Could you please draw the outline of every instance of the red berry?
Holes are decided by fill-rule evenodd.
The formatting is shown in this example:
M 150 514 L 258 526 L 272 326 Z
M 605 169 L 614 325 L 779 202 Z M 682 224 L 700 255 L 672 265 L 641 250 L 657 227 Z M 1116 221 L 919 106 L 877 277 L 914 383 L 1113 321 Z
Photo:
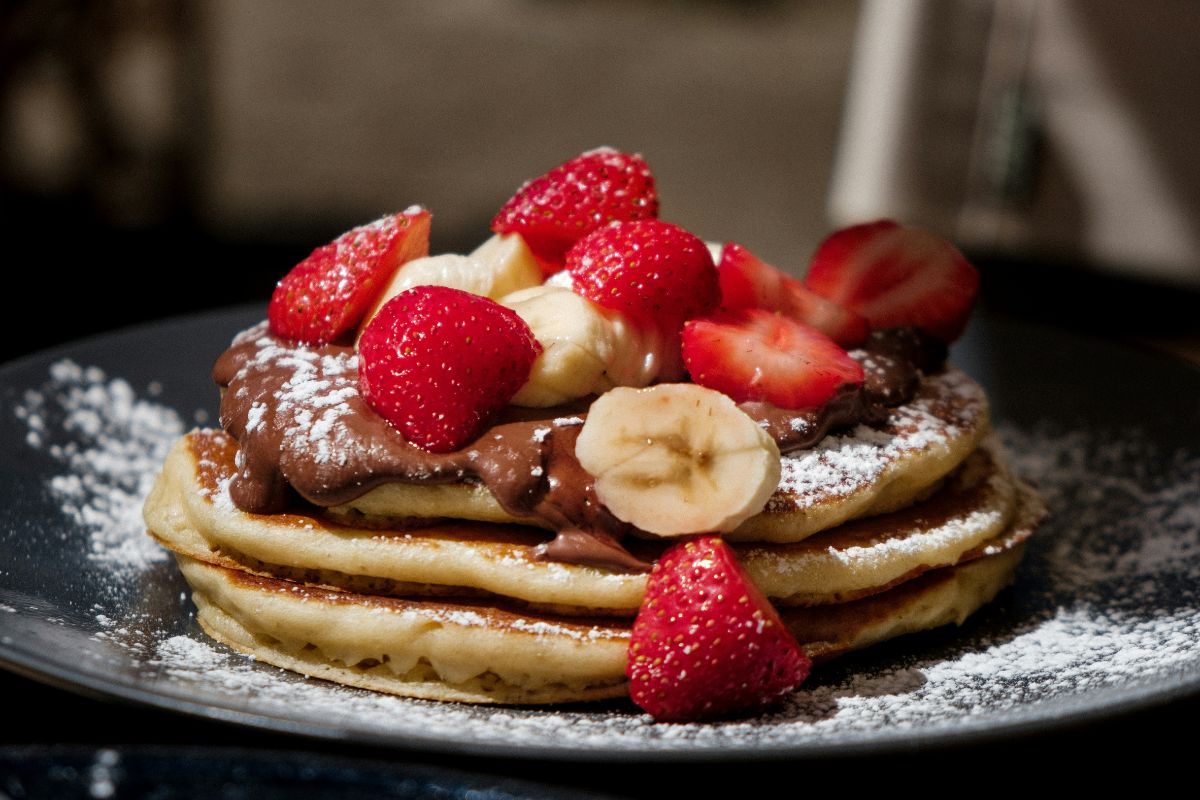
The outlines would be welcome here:
M 842 346 L 851 347 L 861 344 L 867 337 L 869 329 L 865 318 L 811 291 L 800 281 L 765 263 L 744 247 L 735 243 L 727 243 L 724 248 L 718 269 L 723 307 L 727 309 L 746 308 L 758 308 L 778 312 L 819 329 Z
M 889 219 L 841 229 L 827 238 L 814 254 L 805 282 L 815 292 L 866 317 L 873 329 L 914 326 L 947 343 L 959 338 L 967 322 L 979 288 L 979 274 L 952 244 L 930 232 L 901 226 Z
M 626 672 L 633 701 L 658 720 L 684 721 L 757 710 L 776 702 L 806 679 L 812 664 L 771 605 L 746 574 L 730 547 L 719 536 L 709 535 L 681 541 L 668 548 L 654 566 L 632 631 Z
M 725 311 L 711 317 L 689 321 L 684 327 L 682 339 L 683 359 L 694 382 L 726 394 L 737 402 L 765 401 L 784 409 L 803 409 L 824 405 L 842 385 L 863 383 L 863 368 L 839 346 L 818 330 L 778 313 L 755 309 L 741 309 L 734 311 Z
M 707 313 L 716 308 L 720 298 L 718 276 L 709 251 L 700 239 L 678 226 L 655 219 L 614 223 L 590 234 L 571 248 L 566 257 L 566 265 L 577 293 L 600 305 L 626 314 L 637 320 L 655 325 L 666 332 L 676 335 L 686 319 Z
M 497 233 L 520 233 L 548 274 L 561 268 L 565 252 L 583 236 L 611 222 L 657 217 L 658 201 L 654 178 L 641 156 L 625 154 L 610 148 L 600 148 L 585 153 L 526 183 L 506 202 L 492 221 L 491 229 Z
M 434 453 L 457 450 L 478 436 L 494 414 L 505 406 L 528 379 L 533 362 L 542 349 L 527 325 L 515 312 L 485 297 L 446 287 L 420 286 L 403 292 L 387 302 L 365 328 L 359 343 L 359 386 L 362 396 L 374 410 L 398 428 L 407 440 Z
M 410 209 L 344 233 L 332 242 L 316 249 L 279 281 L 268 307 L 269 330 L 279 337 L 315 346 L 328 343 L 356 328 L 399 266 L 410 260 L 427 255 L 431 214 L 423 209 Z

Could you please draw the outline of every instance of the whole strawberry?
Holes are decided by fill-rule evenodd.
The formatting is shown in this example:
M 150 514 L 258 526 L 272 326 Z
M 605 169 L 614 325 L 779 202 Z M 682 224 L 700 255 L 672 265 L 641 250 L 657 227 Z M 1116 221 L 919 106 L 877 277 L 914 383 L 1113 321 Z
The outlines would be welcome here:
M 493 415 L 507 404 L 526 381 L 541 347 L 526 324 L 515 312 L 487 298 L 451 288 L 436 286 L 419 286 L 399 294 L 386 303 L 366 327 L 359 342 L 359 389 L 366 402 L 378 413 L 398 428 L 407 440 L 434 453 L 457 450 L 478 436 Z
M 328 244 L 318 248 L 296 266 L 278 283 L 268 307 L 268 318 L 271 332 L 282 338 L 314 346 L 329 343 L 356 328 L 398 267 L 410 260 L 427 255 L 430 223 L 429 211 L 415 207 L 402 213 L 388 216 L 347 232 Z
M 774 703 L 805 680 L 812 664 L 771 605 L 744 572 L 730 547 L 719 536 L 709 535 L 678 542 L 665 551 L 651 572 L 642 604 L 632 630 L 627 669 L 632 700 L 659 721 L 684 721 L 751 712 Z
M 561 268 L 565 252 L 583 236 L 613 221 L 657 217 L 658 200 L 653 176 L 641 156 L 625 154 L 611 148 L 599 148 L 583 154 L 526 183 L 502 207 L 493 220 L 491 227 L 495 233 L 519 233 L 543 265 L 547 275 Z
M 677 225 L 653 219 L 614 223 L 584 237 L 567 253 L 566 264 L 576 292 L 600 305 L 623 313 L 637 320 L 655 325 L 668 333 L 677 334 L 685 319 L 707 313 L 716 308 L 720 299 L 718 276 L 710 253 L 703 241 Z

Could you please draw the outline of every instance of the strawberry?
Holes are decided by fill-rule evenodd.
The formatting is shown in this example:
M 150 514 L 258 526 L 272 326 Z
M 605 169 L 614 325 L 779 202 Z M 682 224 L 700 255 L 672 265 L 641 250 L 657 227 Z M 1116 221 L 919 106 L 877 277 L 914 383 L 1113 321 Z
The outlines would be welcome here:
M 718 269 L 723 307 L 727 309 L 748 308 L 759 308 L 778 312 L 819 329 L 843 347 L 852 347 L 861 344 L 867 337 L 869 330 L 866 319 L 809 290 L 800 280 L 793 278 L 761 260 L 743 246 L 729 242 L 723 249 Z
M 610 148 L 600 148 L 585 153 L 524 184 L 502 207 L 490 225 L 495 233 L 519 233 L 540 261 L 547 276 L 561 268 L 565 252 L 583 236 L 611 222 L 657 217 L 658 201 L 654 178 L 641 156 L 625 154 Z
M 978 291 L 979 274 L 952 244 L 926 231 L 901 226 L 889 219 L 840 229 L 825 240 L 815 253 L 805 281 L 811 290 L 866 317 L 873 329 L 907 326 L 917 327 L 947 344 L 959 337 L 966 324 Z
M 626 672 L 633 701 L 657 719 L 671 721 L 694 720 L 760 709 L 779 700 L 807 677 L 812 663 L 785 626 L 775 609 L 748 577 L 730 547 L 718 536 L 706 535 L 675 543 L 664 552 L 650 574 L 642 603 L 632 629 Z
M 401 431 L 407 440 L 432 452 L 450 452 L 476 438 L 495 413 L 505 406 L 526 381 L 541 347 L 526 324 L 515 312 L 487 298 L 447 287 L 419 286 L 399 294 L 386 303 L 366 327 L 359 342 L 359 390 L 369 406 Z
M 865 378 L 862 367 L 839 346 L 818 330 L 778 313 L 755 308 L 721 312 L 711 317 L 689 321 L 683 328 L 682 351 L 685 364 L 695 383 L 722 392 L 738 402 L 765 401 L 784 409 L 803 409 L 823 405 L 845 384 L 861 384 Z
M 622 312 L 640 321 L 654 324 L 667 333 L 677 334 L 685 319 L 707 313 L 716 308 L 720 297 L 718 278 L 709 250 L 700 239 L 678 226 L 655 219 L 615 223 L 591 233 L 573 246 L 566 256 L 566 264 L 576 292 L 602 306 Z
M 330 243 L 318 248 L 291 270 L 276 286 L 268 308 L 269 329 L 277 336 L 309 345 L 324 345 L 356 328 L 399 266 L 410 260 L 427 255 L 431 214 L 426 210 L 415 207 L 401 213 L 385 217 L 347 232 Z

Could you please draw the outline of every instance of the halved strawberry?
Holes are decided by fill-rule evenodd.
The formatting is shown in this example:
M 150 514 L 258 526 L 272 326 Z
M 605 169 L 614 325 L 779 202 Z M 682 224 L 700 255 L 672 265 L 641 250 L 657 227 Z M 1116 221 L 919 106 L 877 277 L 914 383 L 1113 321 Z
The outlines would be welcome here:
M 806 679 L 812 664 L 770 603 L 741 567 L 733 551 L 719 536 L 707 535 L 678 542 L 665 551 L 653 568 L 631 635 L 626 673 L 633 701 L 657 719 L 667 721 L 695 720 L 757 710 L 776 702 Z
M 799 280 L 764 262 L 740 244 L 726 243 L 718 268 L 722 299 L 722 306 L 727 309 L 754 308 L 776 311 L 819 329 L 845 348 L 862 344 L 870 331 L 865 318 L 811 291 Z
M 487 298 L 445 286 L 417 286 L 389 299 L 366 327 L 359 342 L 359 389 L 365 401 L 381 416 L 397 427 L 408 441 L 435 453 L 458 449 L 478 436 L 494 414 L 505 406 L 528 379 L 534 361 L 542 349 L 526 323 L 515 312 Z
M 818 330 L 778 313 L 757 309 L 739 309 L 685 323 L 682 338 L 683 359 L 694 382 L 724 393 L 736 401 L 766 401 L 780 408 L 801 409 L 822 406 L 845 384 L 861 384 L 864 379 L 863 368 L 838 345 Z
M 547 276 L 561 269 L 565 252 L 583 236 L 611 222 L 657 217 L 658 199 L 653 176 L 642 157 L 603 147 L 585 153 L 524 184 L 502 207 L 493 220 L 491 227 L 495 233 L 519 233 L 539 260 Z
M 326 344 L 356 328 L 399 266 L 410 260 L 427 255 L 431 214 L 424 209 L 413 207 L 399 214 L 391 215 L 344 233 L 332 242 L 316 249 L 279 281 L 268 307 L 270 331 L 279 337 L 310 345 Z
M 930 232 L 901 226 L 891 219 L 841 229 L 827 238 L 814 254 L 805 282 L 811 290 L 866 317 L 873 329 L 914 326 L 945 342 L 952 342 L 963 332 L 978 292 L 979 274 L 952 244 Z

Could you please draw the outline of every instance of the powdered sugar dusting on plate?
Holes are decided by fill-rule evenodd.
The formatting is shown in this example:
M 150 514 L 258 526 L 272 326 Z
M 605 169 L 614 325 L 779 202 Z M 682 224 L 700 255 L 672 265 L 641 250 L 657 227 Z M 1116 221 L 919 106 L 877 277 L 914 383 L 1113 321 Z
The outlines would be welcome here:
M 1134 431 L 1081 432 L 1049 428 L 1000 430 L 1019 475 L 1038 484 L 1052 514 L 1033 539 L 1015 584 L 959 631 L 937 631 L 891 643 L 876 651 L 824 666 L 776 711 L 749 720 L 704 724 L 655 724 L 627 703 L 606 703 L 587 710 L 495 708 L 405 700 L 313 680 L 255 662 L 207 639 L 187 617 L 156 617 L 145 609 L 96 607 L 96 640 L 122 647 L 143 685 L 163 694 L 342 735 L 349 730 L 371 739 L 464 745 L 508 751 L 524 748 L 582 751 L 755 751 L 964 731 L 1098 704 L 1125 691 L 1167 680 L 1195 686 L 1200 676 L 1200 453 L 1184 450 L 1163 452 Z M 173 411 L 137 398 L 125 382 L 64 361 L 42 391 L 29 393 L 17 411 L 27 425 L 30 444 L 50 453 L 64 468 L 49 484 L 109 579 L 137 592 L 163 555 L 142 533 L 140 501 L 182 424 Z
M 132 386 L 122 378 L 110 378 L 98 367 L 84 367 L 68 359 L 52 364 L 49 379 L 40 389 L 27 391 L 14 411 L 27 427 L 26 443 L 49 454 L 65 470 L 49 479 L 47 489 L 61 505 L 62 512 L 89 536 L 89 558 L 111 568 L 136 569 L 165 559 L 167 554 L 146 536 L 141 508 L 172 442 L 185 430 L 179 414 L 167 406 L 138 398 Z

